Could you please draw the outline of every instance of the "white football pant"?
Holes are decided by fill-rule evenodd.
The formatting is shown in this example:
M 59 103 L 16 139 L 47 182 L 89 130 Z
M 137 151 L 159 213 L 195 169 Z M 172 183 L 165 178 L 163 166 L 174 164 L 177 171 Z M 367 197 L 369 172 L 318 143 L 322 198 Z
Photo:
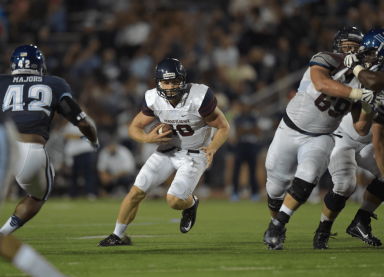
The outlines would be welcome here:
M 16 180 L 23 189 L 30 195 L 41 200 L 47 200 L 52 188 L 54 176 L 54 170 L 49 158 L 47 151 L 43 145 L 35 143 L 29 143 L 17 142 L 19 149 L 19 155 L 14 168 L 14 173 Z
M 335 146 L 332 152 L 328 169 L 332 177 L 332 180 L 334 184 L 333 192 L 345 197 L 350 197 L 354 192 L 356 188 L 356 176 L 357 166 L 367 170 L 377 177 L 382 178 L 381 174 L 374 157 L 373 143 L 367 144 L 361 143 L 351 139 L 346 133 L 338 132 L 337 134 L 341 134 L 343 138 L 335 137 Z
M 303 180 L 309 183 L 315 184 L 327 169 L 331 152 L 334 146 L 334 138 L 330 135 L 321 135 L 316 137 L 302 134 L 288 127 L 283 120 L 280 123 L 273 140 L 269 148 L 266 160 L 267 178 L 267 182 L 266 187 L 268 195 L 273 199 L 279 200 L 283 200 L 286 193 L 295 177 Z
M 178 150 L 176 149 L 166 153 L 161 153 L 157 151 L 151 155 L 142 168 L 136 178 L 134 185 L 142 190 L 143 192 L 148 193 L 153 188 L 161 184 L 165 181 L 176 171 L 177 171 L 174 179 L 167 193 L 177 197 L 182 200 L 186 200 L 192 193 L 205 170 L 207 165 L 207 160 L 205 157 L 205 152 L 202 151 L 198 154 L 190 153 L 186 150 Z

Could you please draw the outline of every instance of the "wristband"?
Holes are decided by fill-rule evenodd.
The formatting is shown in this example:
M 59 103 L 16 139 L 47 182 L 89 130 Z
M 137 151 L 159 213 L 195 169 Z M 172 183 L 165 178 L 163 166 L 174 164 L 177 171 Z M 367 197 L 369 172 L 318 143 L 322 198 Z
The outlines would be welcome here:
M 365 68 L 360 65 L 358 65 L 353 69 L 353 74 L 357 77 L 359 76 L 357 75 L 361 72 L 359 71 L 366 70 Z
M 350 93 L 348 97 L 352 99 L 360 100 L 362 96 L 363 90 L 364 89 L 360 89 L 352 88 Z

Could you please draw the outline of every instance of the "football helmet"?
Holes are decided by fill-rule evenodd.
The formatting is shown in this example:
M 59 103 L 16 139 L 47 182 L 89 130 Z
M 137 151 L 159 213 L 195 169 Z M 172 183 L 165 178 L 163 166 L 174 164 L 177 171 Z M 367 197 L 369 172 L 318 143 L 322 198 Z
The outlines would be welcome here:
M 157 92 L 160 96 L 168 100 L 173 100 L 179 98 L 186 90 L 186 72 L 183 66 L 178 59 L 171 58 L 166 58 L 158 63 L 155 69 L 154 78 L 156 82 Z M 181 79 L 179 87 L 175 88 L 167 89 L 162 89 L 161 81 L 168 80 L 176 79 L 177 78 Z
M 376 65 L 378 67 L 383 63 L 384 59 L 384 29 L 373 29 L 365 34 L 361 43 L 359 50 L 359 54 L 363 56 L 362 60 L 364 67 L 368 69 Z
M 10 65 L 12 74 L 28 74 L 39 75 L 44 76 L 46 69 L 46 65 L 44 56 L 40 50 L 36 46 L 30 45 L 24 45 L 16 48 L 13 52 L 10 59 Z
M 363 38 L 363 34 L 360 30 L 355 27 L 343 27 L 342 29 L 338 31 L 334 37 L 333 42 L 333 52 L 336 53 L 346 53 L 346 51 L 343 51 L 342 48 L 341 43 L 345 41 L 352 41 L 357 43 L 360 44 Z

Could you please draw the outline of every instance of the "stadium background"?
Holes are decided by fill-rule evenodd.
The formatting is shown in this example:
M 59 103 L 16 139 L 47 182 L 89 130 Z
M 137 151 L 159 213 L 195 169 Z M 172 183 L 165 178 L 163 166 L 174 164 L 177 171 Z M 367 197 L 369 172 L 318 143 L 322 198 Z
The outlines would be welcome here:
M 216 155 L 213 165 L 205 174 L 196 191 L 200 197 L 225 198 L 230 195 L 234 162 L 234 154 L 237 138 L 234 120 L 245 105 L 251 105 L 254 114 L 258 119 L 258 163 L 254 170 L 260 186 L 260 195 L 265 196 L 265 176 L 264 161 L 266 152 L 287 103 L 293 96 L 310 58 L 316 53 L 322 51 L 331 51 L 333 37 L 338 29 L 345 26 L 355 26 L 365 32 L 375 27 L 384 27 L 384 2 L 371 0 L 360 1 L 348 0 L 334 1 L 318 0 L 212 0 L 208 1 L 196 0 L 147 0 L 143 1 L 113 0 L 0 0 L 0 73 L 10 75 L 9 58 L 14 48 L 23 44 L 36 44 L 45 55 L 49 74 L 64 78 L 71 86 L 75 98 L 85 111 L 95 120 L 103 149 L 112 142 L 125 146 L 133 155 L 132 163 L 136 174 L 148 156 L 155 148 L 151 145 L 139 145 L 128 137 L 128 128 L 133 116 L 140 110 L 144 92 L 155 86 L 153 75 L 155 65 L 164 58 L 171 57 L 179 59 L 187 70 L 187 82 L 206 84 L 213 90 L 223 111 L 231 125 L 232 132 L 228 141 Z M 85 196 L 89 198 L 114 196 L 124 197 L 128 187 L 116 187 L 107 192 L 98 179 L 97 166 L 98 155 L 86 151 L 92 162 L 87 174 L 72 177 L 77 164 L 74 158 L 81 150 L 72 148 L 78 142 L 75 134 L 63 118 L 56 117 L 52 126 L 51 138 L 47 146 L 56 171 L 55 187 L 51 195 L 70 197 Z M 248 197 L 248 169 L 245 165 L 240 173 L 241 196 Z M 166 183 L 162 188 L 152 193 L 152 197 L 164 197 L 167 187 Z M 19 197 L 21 193 L 15 184 L 10 197 Z M 72 188 L 74 180 L 78 182 L 79 189 Z M 329 179 L 320 185 L 325 189 L 329 183 Z

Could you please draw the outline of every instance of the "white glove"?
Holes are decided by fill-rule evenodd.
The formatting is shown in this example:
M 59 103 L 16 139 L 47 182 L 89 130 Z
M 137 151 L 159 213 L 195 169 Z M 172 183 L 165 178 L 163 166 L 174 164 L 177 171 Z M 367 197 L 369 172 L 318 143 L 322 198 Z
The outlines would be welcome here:
M 384 95 L 382 94 L 378 94 L 374 93 L 374 91 L 364 88 L 362 94 L 361 99 L 360 99 L 362 102 L 374 105 L 379 106 L 382 104 L 380 100 L 384 100 Z
M 349 54 L 345 56 L 344 61 L 344 65 L 353 71 L 354 67 L 360 64 L 359 57 L 358 59 L 357 54 Z
M 79 138 L 85 141 L 89 144 L 90 144 L 90 145 L 95 152 L 96 152 L 100 149 L 100 145 L 98 141 L 98 139 L 96 143 L 97 144 L 92 143 L 87 137 L 83 136 L 82 136 Z

